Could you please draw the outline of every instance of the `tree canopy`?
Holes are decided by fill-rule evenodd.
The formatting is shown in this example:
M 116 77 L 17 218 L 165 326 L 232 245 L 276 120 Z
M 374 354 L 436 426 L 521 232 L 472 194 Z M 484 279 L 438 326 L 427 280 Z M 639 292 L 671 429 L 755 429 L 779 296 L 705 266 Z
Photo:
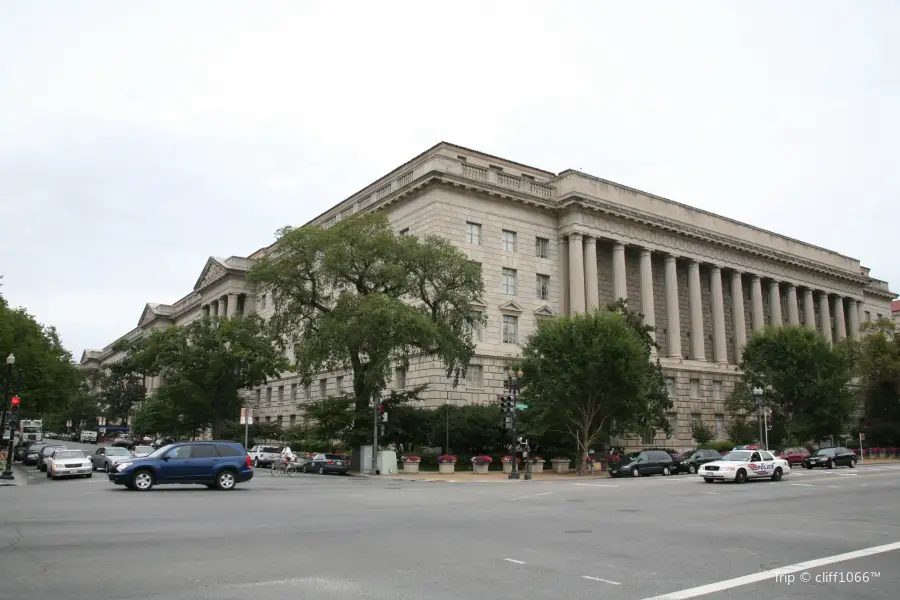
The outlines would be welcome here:
M 129 368 L 150 375 L 163 374 L 163 384 L 154 393 L 155 402 L 142 408 L 140 423 L 154 422 L 149 415 L 176 417 L 182 430 L 191 431 L 211 427 L 214 438 L 220 435 L 226 422 L 235 418 L 243 404 L 238 391 L 259 385 L 287 370 L 288 363 L 279 350 L 265 322 L 256 315 L 227 318 L 202 318 L 183 326 L 175 326 L 156 331 L 128 347 Z
M 742 369 L 744 386 L 729 397 L 728 411 L 756 412 L 756 401 L 750 390 L 757 388 L 763 390 L 762 403 L 772 411 L 773 421 L 778 421 L 784 428 L 785 440 L 790 443 L 800 443 L 810 440 L 819 440 L 842 433 L 849 422 L 855 406 L 849 386 L 852 375 L 852 360 L 848 348 L 841 344 L 831 346 L 818 332 L 803 326 L 769 327 L 753 335 L 748 341 L 743 353 Z
M 653 425 L 668 432 L 670 428 L 664 412 L 671 407 L 658 363 L 651 360 L 652 342 L 638 314 L 617 302 L 609 310 L 555 319 L 541 326 L 528 340 L 522 351 L 521 366 L 524 375 L 522 397 L 544 429 L 553 429 L 567 433 L 577 445 L 581 457 L 585 456 L 593 443 L 613 435 Z
M 338 222 L 327 230 L 316 226 L 281 229 L 274 252 L 259 260 L 247 276 L 264 293 L 270 293 L 275 311 L 270 321 L 285 347 L 294 349 L 294 369 L 308 385 L 322 371 L 348 370 L 352 372 L 355 413 L 353 444 L 357 444 L 369 439 L 367 414 L 373 399 L 384 390 L 394 365 L 406 365 L 411 357 L 417 355 L 440 360 L 455 385 L 464 373 L 475 350 L 471 332 L 479 319 L 470 307 L 484 292 L 480 265 L 469 260 L 447 240 L 433 236 L 419 238 L 395 233 L 384 214 L 361 214 Z
M 871 323 L 867 323 L 864 327 L 865 334 L 858 348 L 856 367 L 856 371 L 859 376 L 859 395 L 864 410 L 863 421 L 863 428 L 870 444 L 900 444 L 900 382 L 900 331 L 888 318 Z

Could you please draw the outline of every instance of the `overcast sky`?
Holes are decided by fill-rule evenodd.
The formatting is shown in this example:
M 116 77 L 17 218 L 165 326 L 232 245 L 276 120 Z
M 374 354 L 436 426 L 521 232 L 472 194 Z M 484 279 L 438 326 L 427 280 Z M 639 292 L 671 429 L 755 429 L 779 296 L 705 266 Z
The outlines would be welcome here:
M 157 2 L 38 2 L 19 0 L 0 4 L 0 270 L 5 298 L 58 328 L 77 360 L 84 348 L 101 348 L 135 326 L 146 301 L 172 303 L 190 291 L 209 255 L 246 255 L 272 242 L 276 228 L 303 223 L 442 139 L 555 172 L 574 168 L 854 256 L 900 291 L 900 265 L 891 250 L 898 228 L 898 143 L 900 132 L 900 5 L 897 1 L 832 2 L 644 2 L 296 2 L 163 1 Z

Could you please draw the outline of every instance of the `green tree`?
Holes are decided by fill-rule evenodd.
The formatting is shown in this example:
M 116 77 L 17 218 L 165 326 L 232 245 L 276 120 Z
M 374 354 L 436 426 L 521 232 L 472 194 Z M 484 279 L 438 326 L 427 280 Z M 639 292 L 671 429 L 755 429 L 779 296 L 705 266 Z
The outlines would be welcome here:
M 144 375 L 135 371 L 132 358 L 127 356 L 122 360 L 108 366 L 107 371 L 103 376 L 100 383 L 101 390 L 99 395 L 100 403 L 110 424 L 117 423 L 124 424 L 136 406 L 145 400 Z
M 144 401 L 135 412 L 132 423 L 132 429 L 137 434 L 154 436 L 158 434 L 175 439 L 178 439 L 183 428 L 177 406 L 165 396 L 154 394 Z
M 710 441 L 715 437 L 715 433 L 709 426 L 698 420 L 696 420 L 691 423 L 691 433 L 694 440 L 700 445 L 704 444 Z
M 871 445 L 896 444 L 900 443 L 900 395 L 900 332 L 890 319 L 882 319 L 864 325 L 864 335 L 858 349 L 856 365 L 856 372 L 859 376 L 858 391 L 863 409 L 862 429 Z
M 524 373 L 522 397 L 539 416 L 543 429 L 555 429 L 569 434 L 577 446 L 580 458 L 586 455 L 595 441 L 642 427 L 655 425 L 667 431 L 671 428 L 663 413 L 670 403 L 655 363 L 651 361 L 651 343 L 635 328 L 633 316 L 619 309 L 557 319 L 539 328 L 528 340 L 522 351 L 521 368 Z
M 436 237 L 416 238 L 395 233 L 383 213 L 358 215 L 325 229 L 314 226 L 281 229 L 275 250 L 258 261 L 247 277 L 272 296 L 274 311 L 271 322 L 285 346 L 294 348 L 294 368 L 307 385 L 320 371 L 343 370 L 352 371 L 355 414 L 351 443 L 359 444 L 369 439 L 369 413 L 372 403 L 384 389 L 394 364 L 405 366 L 413 355 L 440 360 L 455 385 L 464 373 L 475 350 L 471 333 L 479 318 L 471 309 L 471 303 L 483 295 L 482 269 L 446 240 Z
M 12 309 L 4 298 L 0 298 L 0 369 L 5 369 L 4 359 L 11 353 L 16 357 L 11 390 L 18 386 L 21 399 L 20 414 L 25 418 L 32 418 L 47 414 L 61 412 L 73 395 L 77 394 L 81 378 L 69 352 L 63 346 L 55 327 L 42 325 L 24 309 Z
M 429 445 L 442 448 L 443 452 L 467 455 L 489 454 L 493 452 L 504 451 L 505 442 L 509 442 L 500 427 L 501 416 L 497 405 L 459 405 L 451 404 L 433 410 Z
M 287 370 L 289 364 L 280 352 L 266 323 L 255 314 L 246 317 L 220 318 L 202 318 L 183 326 L 174 326 L 155 332 L 128 348 L 128 359 L 135 371 L 153 375 L 163 373 L 163 384 L 156 394 L 162 402 L 170 403 L 187 432 L 210 427 L 214 437 L 220 437 L 226 422 L 238 414 L 243 403 L 238 391 L 261 384 Z
M 744 385 L 737 388 L 729 407 L 749 413 L 756 412 L 756 401 L 750 390 L 757 388 L 763 390 L 761 401 L 784 428 L 785 440 L 791 444 L 813 439 L 819 440 L 831 435 L 841 433 L 848 424 L 855 408 L 849 386 L 852 375 L 850 356 L 853 354 L 840 344 L 832 348 L 817 331 L 801 326 L 784 326 L 776 328 L 768 328 L 753 335 L 748 341 L 743 353 L 742 369 Z
M 311 402 L 305 405 L 305 415 L 310 421 L 309 435 L 319 440 L 326 440 L 330 442 L 344 442 L 354 425 L 354 397 L 349 395 L 343 396 L 332 396 L 319 400 Z M 374 415 L 369 421 L 369 427 L 373 424 Z

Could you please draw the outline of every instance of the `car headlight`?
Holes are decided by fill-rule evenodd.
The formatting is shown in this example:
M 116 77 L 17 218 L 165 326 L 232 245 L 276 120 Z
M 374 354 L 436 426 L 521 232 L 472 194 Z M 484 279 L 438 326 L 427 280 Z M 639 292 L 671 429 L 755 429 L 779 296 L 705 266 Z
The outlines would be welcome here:
M 735 471 L 735 467 L 726 467 L 725 470 L 728 471 Z
M 121 471 L 130 466 L 134 463 L 132 462 L 119 462 L 121 463 L 116 463 L 117 470 Z

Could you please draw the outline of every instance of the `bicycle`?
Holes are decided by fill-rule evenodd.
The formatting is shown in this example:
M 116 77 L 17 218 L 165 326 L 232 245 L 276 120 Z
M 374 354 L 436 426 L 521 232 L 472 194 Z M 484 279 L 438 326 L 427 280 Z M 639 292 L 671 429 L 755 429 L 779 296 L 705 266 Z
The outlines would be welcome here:
M 270 471 L 272 476 L 278 477 L 283 473 L 290 477 L 292 477 L 297 471 L 295 461 L 280 459 L 272 462 L 272 466 Z

